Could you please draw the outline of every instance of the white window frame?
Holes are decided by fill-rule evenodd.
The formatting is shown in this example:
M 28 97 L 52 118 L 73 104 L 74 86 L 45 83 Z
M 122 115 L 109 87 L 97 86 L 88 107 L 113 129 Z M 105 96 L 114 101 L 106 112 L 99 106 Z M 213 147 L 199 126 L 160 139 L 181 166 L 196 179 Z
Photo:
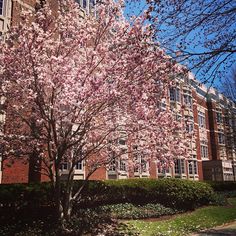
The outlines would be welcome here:
M 170 94 L 170 101 L 181 102 L 181 93 L 179 88 L 178 87 L 176 88 L 170 88 L 169 92 Z
M 176 159 L 175 162 L 174 167 L 175 175 L 179 175 L 186 174 L 186 170 L 185 163 L 184 159 Z M 177 167 L 179 168 L 176 168 Z
M 223 122 L 223 116 L 221 112 L 216 112 L 216 119 L 217 123 L 222 124 Z
M 84 169 L 83 161 L 77 161 L 77 163 L 75 165 L 75 170 L 79 171 L 83 171 Z
M 206 128 L 206 121 L 205 112 L 199 111 L 198 112 L 198 121 L 199 127 L 204 128 Z
M 112 158 L 110 164 L 109 162 L 109 166 L 108 171 L 111 172 L 116 172 L 117 168 L 117 162 L 114 156 L 116 154 L 112 153 L 111 156 L 112 154 Z
M 218 140 L 219 144 L 225 144 L 225 136 L 223 130 L 218 130 Z
M 207 144 L 203 143 L 202 144 L 201 142 L 200 147 L 201 158 L 206 159 L 210 158 L 209 157 L 208 147 Z
M 135 155 L 135 159 L 134 157 L 136 164 L 135 162 L 136 166 L 134 168 L 134 172 L 137 173 L 141 174 L 143 173 L 147 173 L 148 171 L 148 167 L 149 167 L 148 163 L 144 158 L 142 153 L 135 153 L 136 157 Z
M 127 172 L 127 164 L 125 160 L 124 159 L 120 159 L 119 162 L 119 171 L 122 172 Z
M 198 167 L 197 160 L 188 160 L 188 171 L 189 175 L 198 175 Z M 191 168 L 191 172 L 190 170 Z
M 193 117 L 189 116 L 185 116 L 185 120 L 186 130 L 189 134 L 190 133 L 194 131 L 194 122 Z
M 184 104 L 189 107 L 192 108 L 193 102 L 192 96 L 188 94 L 183 94 L 183 96 Z
M 158 166 L 157 171 L 159 175 L 167 175 L 171 174 L 171 172 L 170 167 L 166 168 L 162 168 Z
M 94 11 L 92 11 L 93 7 L 95 10 L 96 0 L 93 0 L 94 4 L 92 4 L 91 0 L 76 0 L 77 2 L 84 11 L 88 14 Z M 85 2 L 85 6 L 84 4 Z

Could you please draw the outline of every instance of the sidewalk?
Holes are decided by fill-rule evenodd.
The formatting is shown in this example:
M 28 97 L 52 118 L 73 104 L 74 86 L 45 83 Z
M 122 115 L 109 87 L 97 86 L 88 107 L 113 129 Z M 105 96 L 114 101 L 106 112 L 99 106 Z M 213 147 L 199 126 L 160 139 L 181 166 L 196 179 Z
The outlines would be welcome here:
M 209 229 L 199 233 L 191 234 L 191 236 L 223 236 L 225 235 L 236 236 L 236 221 L 234 221 L 234 222 L 226 224 L 222 226 L 218 226 L 212 229 Z

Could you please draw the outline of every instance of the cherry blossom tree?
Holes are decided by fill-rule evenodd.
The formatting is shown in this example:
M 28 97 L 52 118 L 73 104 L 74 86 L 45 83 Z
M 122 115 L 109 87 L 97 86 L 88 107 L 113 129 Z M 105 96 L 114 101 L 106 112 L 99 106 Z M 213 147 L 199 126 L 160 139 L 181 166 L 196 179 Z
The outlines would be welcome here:
M 161 106 L 161 99 L 166 97 L 168 88 L 173 82 L 170 77 L 181 72 L 181 68 L 168 57 L 161 48 L 155 46 L 151 38 L 153 32 L 148 25 L 144 24 L 146 18 L 142 16 L 129 21 L 123 16 L 122 1 L 107 0 L 97 6 L 96 17 L 92 16 L 81 17 L 81 10 L 78 4 L 70 0 L 59 2 L 57 11 L 52 11 L 47 3 L 35 13 L 24 13 L 18 26 L 12 28 L 6 43 L 1 43 L 0 50 L 1 54 L 0 67 L 1 73 L 2 95 L 6 97 L 7 111 L 7 117 L 12 117 L 10 124 L 14 129 L 6 130 L 3 141 L 5 158 L 19 158 L 26 155 L 33 156 L 41 164 L 40 169 L 41 173 L 48 176 L 52 184 L 59 218 L 64 222 L 70 219 L 73 205 L 80 197 L 82 188 L 73 193 L 73 181 L 76 164 L 83 161 L 87 167 L 86 180 L 99 168 L 103 166 L 107 167 L 112 160 L 122 158 L 124 153 L 119 149 L 118 140 L 125 137 L 130 143 L 125 160 L 131 169 L 137 164 L 132 156 L 133 146 L 139 147 L 135 151 L 143 151 L 145 160 L 156 162 L 160 160 L 166 165 L 170 165 L 177 156 L 186 156 L 186 142 L 181 123 L 176 121 L 169 109 L 163 110 Z M 70 162 L 70 167 L 65 183 L 65 190 L 63 195 L 61 188 L 62 177 L 61 164 Z

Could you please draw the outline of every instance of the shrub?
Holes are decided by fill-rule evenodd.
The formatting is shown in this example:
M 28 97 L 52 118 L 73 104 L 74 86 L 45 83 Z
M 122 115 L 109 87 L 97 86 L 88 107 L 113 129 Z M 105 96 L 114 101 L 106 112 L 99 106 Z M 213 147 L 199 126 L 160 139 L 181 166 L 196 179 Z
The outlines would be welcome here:
M 236 191 L 236 182 L 230 181 L 225 182 L 211 181 L 206 182 L 214 189 L 214 191 L 222 192 L 225 191 Z
M 215 201 L 215 194 L 212 188 L 207 183 L 176 179 L 162 179 L 158 180 L 152 179 L 128 179 L 126 180 L 109 180 L 101 182 L 99 181 L 93 181 L 89 182 L 87 189 L 84 191 L 82 204 L 80 205 L 93 207 L 98 205 L 102 205 L 124 203 L 130 203 L 143 205 L 149 203 L 159 203 L 167 207 L 186 210 L 193 209 L 199 206 L 206 205 Z
M 33 184 L 4 184 L 0 185 L 0 205 L 3 206 L 17 206 L 19 207 L 27 205 L 32 205 L 36 206 L 43 205 L 51 205 L 52 203 L 52 195 L 50 183 L 35 183 Z
M 159 203 L 167 207 L 188 210 L 199 206 L 206 205 L 215 201 L 215 195 L 213 190 L 210 185 L 206 183 L 177 179 L 162 179 L 158 180 L 152 179 L 128 179 L 125 180 L 89 181 L 83 192 L 81 201 L 77 203 L 77 207 L 80 208 L 95 207 L 99 205 L 103 205 L 123 203 L 131 203 L 137 205 L 143 205 L 149 203 Z M 34 184 L 0 185 L 0 203 L 3 207 L 8 205 L 21 207 L 26 206 L 38 207 L 53 206 L 52 191 L 51 193 L 50 183 L 42 183 L 38 184 Z M 75 181 L 75 192 L 84 182 L 82 181 Z

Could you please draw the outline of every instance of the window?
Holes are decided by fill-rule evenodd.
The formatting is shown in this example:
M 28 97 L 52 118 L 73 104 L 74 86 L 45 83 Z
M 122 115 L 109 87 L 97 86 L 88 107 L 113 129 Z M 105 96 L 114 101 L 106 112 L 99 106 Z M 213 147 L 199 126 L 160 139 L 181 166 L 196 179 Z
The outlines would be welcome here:
M 0 15 L 3 15 L 3 0 L 0 0 Z
M 189 121 L 186 125 L 186 131 L 189 133 L 193 132 L 194 128 L 194 124 L 190 122 Z
M 170 99 L 171 101 L 175 101 L 175 91 L 172 87 L 170 90 Z
M 177 114 L 175 114 L 175 120 L 177 121 L 181 121 L 181 117 L 182 119 L 181 115 Z
M 201 157 L 204 158 L 208 158 L 208 148 L 206 144 L 202 144 L 200 145 Z
M 70 167 L 71 169 L 71 163 L 67 162 L 63 162 L 61 165 L 61 168 L 59 168 L 63 171 L 64 170 L 69 170 Z M 80 161 L 79 162 L 75 164 L 75 170 L 83 170 L 83 163 L 84 162 Z
M 77 4 L 78 2 L 79 4 L 82 8 L 86 9 L 87 5 L 87 0 L 76 0 Z
M 95 6 L 95 0 L 90 0 L 90 6 Z
M 189 107 L 192 107 L 192 97 L 190 95 L 184 94 L 183 98 L 184 96 L 184 104 Z
M 75 166 L 75 170 L 83 170 L 83 165 L 82 161 L 78 161 L 80 162 L 77 162 Z
M 180 174 L 180 165 L 179 160 L 176 160 L 175 163 L 175 167 L 174 165 L 175 169 L 174 167 L 175 171 L 175 174 Z
M 166 103 L 165 102 L 161 102 L 160 107 L 161 111 L 165 111 L 166 109 Z
M 61 168 L 59 168 L 63 171 L 64 170 L 68 170 L 68 162 L 65 162 L 61 164 Z
M 122 145 L 126 145 L 126 141 L 123 139 L 119 139 L 119 144 Z
M 80 6 L 84 9 L 89 11 L 90 12 L 94 10 L 94 5 L 95 7 L 96 1 L 94 0 L 76 0 L 77 4 L 78 2 Z
M 224 120 L 225 125 L 227 125 L 228 127 L 229 123 L 229 118 L 230 117 L 226 116 L 225 115 Z
M 185 164 L 184 160 L 180 160 L 181 168 L 181 172 L 182 174 L 185 173 Z
M 179 159 L 175 161 L 175 174 L 184 174 L 185 172 L 185 163 L 183 159 Z
M 124 160 L 120 160 L 120 171 L 126 171 L 126 162 Z
M 170 91 L 170 99 L 171 101 L 175 101 L 180 102 L 180 89 L 178 88 L 171 88 Z
M 185 119 L 186 131 L 189 133 L 193 132 L 194 128 L 194 126 L 193 117 L 187 116 L 185 116 Z
M 176 101 L 180 102 L 180 89 L 177 88 L 175 89 L 176 93 Z
M 223 122 L 222 113 L 218 112 L 216 112 L 216 119 L 217 123 L 222 123 Z
M 189 174 L 192 175 L 197 175 L 198 174 L 197 167 L 197 161 L 191 160 L 192 161 L 188 161 Z
M 87 0 L 83 0 L 82 3 L 82 7 L 85 8 L 87 7 Z
M 158 163 L 158 168 L 157 169 L 159 174 L 169 174 L 170 172 L 170 168 L 168 166 L 164 165 L 164 162 L 162 161 L 160 161 L 159 165 Z
M 114 157 L 110 163 L 109 167 L 109 171 L 116 171 L 116 161 Z
M 221 128 L 218 132 L 218 138 L 219 144 L 225 144 L 225 137 L 222 129 Z
M 112 159 L 109 165 L 109 171 L 116 171 L 116 163 L 115 154 L 113 151 L 112 155 Z
M 161 174 L 169 174 L 170 173 L 170 169 L 168 168 L 158 168 L 158 173 Z
M 134 151 L 135 151 L 134 155 L 134 159 L 135 163 L 134 172 L 140 172 L 138 173 L 147 172 L 148 168 L 148 164 L 146 160 L 144 159 L 143 154 L 142 152 L 138 152 L 137 149 L 137 147 L 134 147 Z
M 205 128 L 206 127 L 206 123 L 205 114 L 204 112 L 198 111 L 198 121 L 199 127 Z

